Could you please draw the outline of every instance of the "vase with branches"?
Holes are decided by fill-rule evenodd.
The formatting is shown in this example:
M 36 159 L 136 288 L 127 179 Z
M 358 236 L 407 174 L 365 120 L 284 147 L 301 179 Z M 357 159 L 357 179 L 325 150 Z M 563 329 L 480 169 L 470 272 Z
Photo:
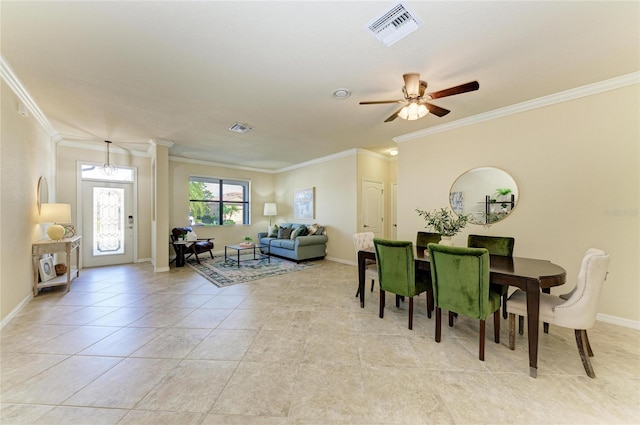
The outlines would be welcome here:
M 419 209 L 414 210 L 425 220 L 427 230 L 430 229 L 444 237 L 453 237 L 465 227 L 469 219 L 469 216 L 462 214 L 458 215 L 446 208 L 442 208 L 440 209 L 435 209 L 431 211 L 427 211 Z

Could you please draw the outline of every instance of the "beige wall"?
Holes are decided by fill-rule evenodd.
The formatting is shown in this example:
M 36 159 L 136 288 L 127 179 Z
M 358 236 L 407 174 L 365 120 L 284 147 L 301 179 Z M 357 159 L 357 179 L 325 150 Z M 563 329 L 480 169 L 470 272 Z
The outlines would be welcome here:
M 33 116 L 23 117 L 17 111 L 18 99 L 2 79 L 0 88 L 1 108 L 0 157 L 0 314 L 3 326 L 17 306 L 28 301 L 32 295 L 33 277 L 31 243 L 44 237 L 43 231 L 38 222 L 38 212 L 36 204 L 36 193 L 39 176 L 45 176 L 52 188 L 52 143 L 49 136 Z M 54 190 L 50 190 L 51 194 L 49 201 L 55 203 Z
M 445 132 L 400 144 L 398 169 L 399 191 L 399 238 L 413 240 L 417 231 L 424 227 L 424 222 L 414 213 L 415 208 L 429 209 L 448 206 L 448 192 L 453 181 L 466 170 L 480 166 L 496 166 L 508 172 L 515 178 L 520 190 L 520 200 L 512 216 L 486 229 L 481 226 L 471 225 L 453 239 L 456 245 L 465 246 L 468 233 L 512 236 L 516 237 L 515 256 L 549 259 L 567 269 L 567 287 L 555 289 L 554 293 L 564 292 L 574 286 L 583 253 L 590 247 L 602 248 L 611 255 L 609 274 L 601 301 L 599 313 L 634 321 L 640 321 L 640 246 L 640 151 L 639 110 L 640 86 L 634 85 Z
M 332 159 L 289 171 L 278 173 L 275 180 L 276 194 L 279 215 L 276 223 L 287 222 L 295 222 L 311 224 L 316 223 L 326 226 L 328 239 L 327 248 L 327 258 L 342 261 L 355 261 L 355 256 L 352 239 L 352 235 L 356 232 L 356 169 L 357 157 L 355 151 L 352 153 Z M 294 219 L 293 206 L 294 190 L 307 187 L 315 187 L 315 220 L 304 220 Z

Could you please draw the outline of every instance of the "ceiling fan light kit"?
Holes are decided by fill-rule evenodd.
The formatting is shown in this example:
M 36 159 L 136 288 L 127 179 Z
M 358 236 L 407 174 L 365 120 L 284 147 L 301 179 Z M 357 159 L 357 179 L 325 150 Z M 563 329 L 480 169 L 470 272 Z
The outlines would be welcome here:
M 402 108 L 398 113 L 398 117 L 407 120 L 416 120 L 425 116 L 430 112 L 428 110 L 424 104 L 419 104 L 416 102 L 411 102 L 410 104 Z
M 393 121 L 397 117 L 407 120 L 416 120 L 425 116 L 430 113 L 439 117 L 447 115 L 450 111 L 433 104 L 426 102 L 426 100 L 436 99 L 464 93 L 477 90 L 479 89 L 479 83 L 475 81 L 459 85 L 435 92 L 430 93 L 426 93 L 427 82 L 420 80 L 420 75 L 416 73 L 403 74 L 405 84 L 402 88 L 404 99 L 373 101 L 363 101 L 358 103 L 361 105 L 376 104 L 407 103 L 395 112 L 384 121 L 387 122 Z

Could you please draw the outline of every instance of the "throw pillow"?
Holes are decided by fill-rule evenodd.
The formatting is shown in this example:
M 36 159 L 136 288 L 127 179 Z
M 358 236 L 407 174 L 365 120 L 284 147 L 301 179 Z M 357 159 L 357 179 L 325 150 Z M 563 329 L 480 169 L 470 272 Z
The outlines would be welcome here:
M 291 236 L 292 228 L 290 227 L 285 227 L 283 226 L 279 228 L 278 233 L 278 239 L 289 239 Z
M 325 231 L 325 227 L 323 226 L 319 226 L 315 233 L 317 235 L 323 235 Z
M 308 227 L 308 235 L 312 235 L 316 234 L 317 230 L 318 230 L 319 226 L 316 222 Z
M 291 233 L 291 239 L 293 240 L 297 238 L 299 236 L 303 236 L 306 234 L 307 230 L 306 226 L 305 225 L 301 225 Z
M 279 229 L 277 225 L 273 225 L 268 228 L 268 232 L 267 237 L 272 238 L 277 238 L 278 236 L 278 229 Z

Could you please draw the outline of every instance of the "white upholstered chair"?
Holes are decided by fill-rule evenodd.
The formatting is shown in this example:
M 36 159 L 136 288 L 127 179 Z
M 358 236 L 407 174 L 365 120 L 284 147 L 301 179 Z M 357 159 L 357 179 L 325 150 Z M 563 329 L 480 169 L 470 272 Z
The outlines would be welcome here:
M 353 241 L 356 254 L 361 250 L 369 248 L 374 250 L 374 245 L 373 241 L 374 237 L 374 232 L 363 232 L 361 233 L 357 233 L 353 235 Z M 373 291 L 375 281 L 379 280 L 378 279 L 378 273 L 377 266 L 375 262 L 371 262 L 370 264 L 367 264 L 365 271 L 365 279 L 371 279 L 371 291 Z M 358 296 L 359 292 L 355 295 Z
M 576 286 L 569 294 L 565 294 L 566 300 L 558 296 L 542 293 L 540 295 L 540 320 L 558 326 L 574 329 L 577 346 L 583 365 L 588 376 L 594 379 L 595 375 L 589 359 L 593 355 L 586 331 L 594 325 L 597 312 L 598 302 L 602 287 L 606 278 L 610 257 L 604 251 L 594 248 L 587 250 L 583 258 Z M 515 315 L 525 316 L 527 314 L 526 293 L 517 289 L 509 298 L 507 308 L 509 315 L 509 345 L 512 351 L 515 347 Z

